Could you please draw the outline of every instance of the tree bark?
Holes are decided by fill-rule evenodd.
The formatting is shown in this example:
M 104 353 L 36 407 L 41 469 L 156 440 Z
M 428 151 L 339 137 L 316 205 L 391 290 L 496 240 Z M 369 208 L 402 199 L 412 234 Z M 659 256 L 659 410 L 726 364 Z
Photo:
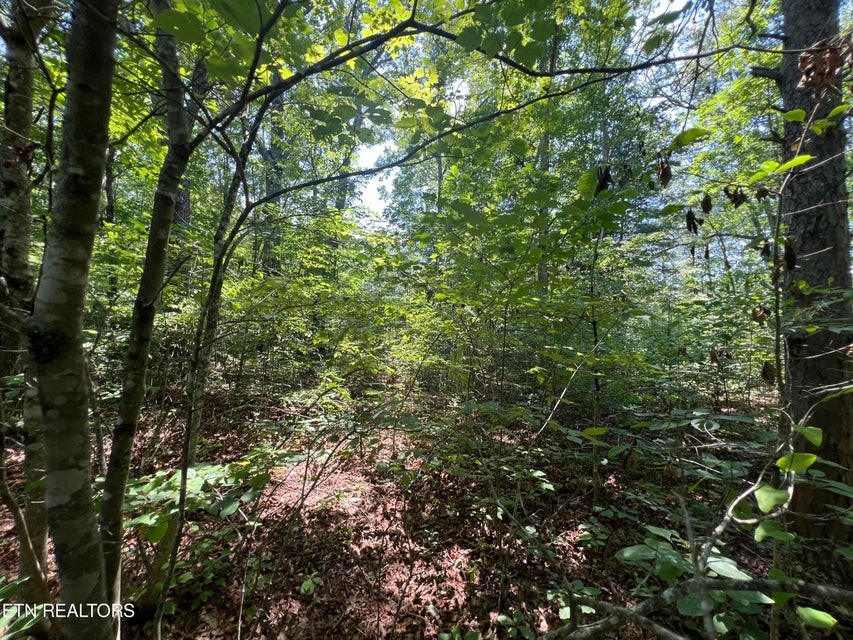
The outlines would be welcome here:
M 118 603 L 121 595 L 121 546 L 123 534 L 122 507 L 130 469 L 131 455 L 145 393 L 145 380 L 156 309 L 165 277 L 170 233 L 175 214 L 182 179 L 190 157 L 188 120 L 184 100 L 185 93 L 179 73 L 178 53 L 174 37 L 158 30 L 155 45 L 162 72 L 163 94 L 166 99 L 169 146 L 158 178 L 142 276 L 133 311 L 123 382 L 101 509 L 101 528 L 108 594 L 111 602 Z M 156 13 L 171 7 L 167 0 L 156 0 L 154 4 Z
M 0 136 L 0 273 L 5 286 L 0 287 L 0 303 L 11 311 L 0 327 L 0 380 L 31 368 L 25 355 L 27 344 L 21 325 L 10 321 L 30 311 L 33 293 L 33 276 L 29 260 L 32 220 L 30 172 L 36 144 L 31 138 L 35 84 L 34 77 L 37 41 L 54 12 L 49 3 L 44 0 L 29 3 L 14 3 L 11 22 L 1 33 L 6 47 L 7 69 L 4 98 L 4 126 Z M 33 383 L 32 372 L 28 371 L 24 384 L 25 500 L 24 515 L 26 527 L 17 527 L 20 575 L 31 579 L 22 586 L 23 601 L 33 604 L 50 600 L 44 573 L 47 561 L 47 516 L 44 506 L 45 449 L 37 391 Z M 5 385 L 0 387 L 0 402 L 5 402 Z
M 83 313 L 94 241 L 98 226 L 99 203 L 104 173 L 114 66 L 117 0 L 89 0 L 74 4 L 72 23 L 66 46 L 68 66 L 62 148 L 54 211 L 47 237 L 41 275 L 31 317 L 26 322 L 30 353 L 35 364 L 45 425 L 46 457 L 46 508 L 58 566 L 61 602 L 88 611 L 90 606 L 107 603 L 101 542 L 93 501 L 87 395 L 82 330 Z M 113 637 L 111 618 L 82 614 L 63 619 L 63 635 L 68 639 L 105 640 Z
M 815 468 L 825 473 L 827 479 L 853 484 L 853 394 L 840 392 L 851 380 L 850 332 L 840 329 L 853 315 L 850 303 L 843 300 L 842 292 L 851 288 L 849 227 L 844 164 L 844 132 L 841 126 L 828 127 L 821 136 L 805 130 L 802 123 L 786 122 L 784 148 L 786 161 L 799 152 L 815 156 L 815 160 L 806 165 L 788 180 L 780 201 L 780 213 L 787 230 L 789 259 L 784 280 L 784 294 L 789 302 L 795 328 L 786 335 L 788 380 L 786 386 L 786 399 L 793 421 L 823 429 L 823 444 L 815 451 L 821 458 L 846 469 L 816 463 Z M 814 119 L 824 118 L 840 101 L 840 92 L 830 92 L 819 100 L 811 90 L 797 89 L 801 76 L 797 51 L 838 34 L 838 0 L 782 0 L 786 38 L 785 49 L 795 51 L 784 56 L 780 84 L 785 110 L 802 109 Z M 793 503 L 795 528 L 803 535 L 840 541 L 851 541 L 851 529 L 840 521 L 832 507 L 851 508 L 850 500 L 813 484 L 803 482 L 796 487 Z M 820 326 L 819 330 L 811 332 L 804 330 L 805 325 Z M 806 448 L 806 442 L 798 443 L 797 449 Z

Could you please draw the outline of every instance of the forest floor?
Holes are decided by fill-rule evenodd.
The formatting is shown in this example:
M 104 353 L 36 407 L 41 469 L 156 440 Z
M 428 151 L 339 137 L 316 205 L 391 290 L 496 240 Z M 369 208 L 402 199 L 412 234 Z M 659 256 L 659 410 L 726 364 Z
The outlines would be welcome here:
M 559 611 L 568 604 L 563 582 L 622 603 L 632 600 L 624 566 L 612 557 L 616 550 L 633 542 L 618 526 L 588 533 L 595 504 L 623 504 L 617 472 L 608 474 L 595 502 L 592 484 L 578 475 L 578 469 L 550 468 L 525 478 L 512 478 L 521 443 L 536 440 L 536 430 L 527 425 L 491 433 L 490 449 L 460 453 L 458 437 L 466 425 L 457 424 L 447 441 L 427 443 L 403 430 L 390 427 L 362 430 L 363 424 L 338 425 L 305 406 L 272 408 L 272 428 L 316 420 L 322 426 L 285 443 L 288 450 L 307 455 L 309 459 L 276 467 L 263 495 L 258 500 L 244 538 L 216 551 L 228 558 L 218 566 L 226 583 L 200 599 L 198 581 L 175 592 L 181 619 L 171 620 L 169 638 L 232 638 L 251 637 L 301 640 L 339 638 L 437 638 L 442 632 L 461 639 L 469 631 L 481 631 L 484 638 L 543 632 L 561 625 Z M 242 415 L 235 415 L 233 401 L 222 398 L 221 414 L 229 418 L 210 422 L 206 442 L 217 442 L 222 462 L 246 456 L 248 440 L 232 426 L 257 422 L 256 403 L 247 403 Z M 535 520 L 538 513 L 554 543 L 548 558 L 536 532 L 525 531 L 519 518 Z M 507 482 L 498 488 L 494 474 L 477 472 L 484 463 L 506 467 Z M 204 513 L 194 521 L 198 532 L 217 530 L 219 519 Z M 645 638 L 638 629 L 622 629 L 619 638 Z M 554 483 L 554 491 L 540 492 L 536 487 L 544 482 Z M 200 568 L 211 561 L 199 558 Z M 177 441 L 178 433 L 163 438 Z M 536 456 L 544 464 L 543 449 Z
M 703 489 L 700 475 L 683 473 L 669 447 L 698 449 L 698 439 L 680 429 L 671 440 L 631 441 L 627 431 L 615 436 L 627 446 L 609 447 L 577 437 L 578 430 L 543 429 L 540 418 L 522 411 L 511 417 L 494 404 L 457 408 L 424 406 L 411 415 L 385 397 L 364 399 L 356 412 L 348 399 L 336 404 L 288 398 L 237 397 L 222 388 L 214 397 L 200 447 L 200 458 L 220 464 L 242 480 L 211 492 L 189 516 L 188 534 L 172 596 L 176 613 L 168 618 L 164 638 L 262 638 L 271 640 L 469 638 L 530 638 L 565 624 L 571 591 L 627 606 L 661 589 L 660 581 L 614 557 L 620 549 L 640 543 L 650 526 L 683 542 L 687 538 L 680 495 L 688 496 L 694 526 L 706 530 L 721 511 L 721 495 Z M 142 469 L 177 469 L 183 413 L 169 400 L 159 430 L 143 423 L 135 460 Z M 772 546 L 757 547 L 748 534 L 727 535 L 728 552 L 752 575 L 763 576 L 771 563 Z M 134 581 L 142 580 L 154 546 L 145 539 L 145 526 L 128 531 L 128 568 Z M 0 519 L 0 572 L 14 575 L 16 557 L 13 531 L 5 512 Z M 746 469 L 755 463 L 751 454 L 720 445 L 717 456 L 698 465 L 729 457 L 730 468 Z M 693 638 L 690 621 L 673 612 L 656 618 Z M 654 637 L 630 624 L 609 637 L 629 640 Z M 264 489 L 251 494 L 251 475 L 234 471 L 257 466 Z M 232 510 L 221 509 L 227 490 L 244 496 Z M 445 415 L 427 430 L 414 415 Z M 561 423 L 583 423 L 580 416 L 560 415 Z

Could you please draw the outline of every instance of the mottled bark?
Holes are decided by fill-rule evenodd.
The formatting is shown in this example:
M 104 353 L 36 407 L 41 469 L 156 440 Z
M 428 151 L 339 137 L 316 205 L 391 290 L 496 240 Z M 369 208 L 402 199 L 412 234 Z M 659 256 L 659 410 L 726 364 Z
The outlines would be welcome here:
M 3 284 L 0 288 L 0 303 L 12 312 L 0 326 L 0 381 L 28 369 L 27 342 L 20 325 L 11 320 L 30 311 L 33 293 L 33 275 L 29 260 L 32 223 L 30 172 L 37 143 L 31 137 L 33 118 L 35 57 L 38 39 L 55 11 L 47 1 L 39 0 L 32 3 L 14 3 L 10 24 L 3 29 L 2 35 L 6 47 L 7 69 L 4 97 L 4 126 L 0 135 L 0 273 Z M 20 575 L 31 579 L 21 587 L 24 602 L 37 603 L 49 599 L 43 571 L 47 561 L 47 516 L 44 504 L 45 451 L 41 415 L 32 371 L 27 371 L 24 389 L 25 490 L 24 527 L 18 526 Z M 0 402 L 6 402 L 5 386 L 0 384 Z
M 805 136 L 801 151 L 817 158 L 788 180 L 780 201 L 780 211 L 791 249 L 796 256 L 796 267 L 788 270 L 784 279 L 784 293 L 790 303 L 796 328 L 786 336 L 788 378 L 786 388 L 787 402 L 794 421 L 823 428 L 823 445 L 815 452 L 823 459 L 844 466 L 846 470 L 819 464 L 815 464 L 829 479 L 853 484 L 853 395 L 835 393 L 851 382 L 851 358 L 847 349 L 853 337 L 849 331 L 838 331 L 838 325 L 850 325 L 851 305 L 842 299 L 841 292 L 851 289 L 849 228 L 844 163 L 844 132 L 841 126 L 828 127 L 822 135 L 804 134 L 802 123 L 788 122 L 785 127 L 785 159 L 792 157 L 800 147 L 798 141 Z M 838 0 L 783 0 L 785 49 L 797 51 L 838 34 Z M 794 491 L 795 528 L 805 535 L 845 541 L 851 540 L 851 529 L 833 517 L 832 506 L 850 508 L 851 502 L 838 494 L 803 483 Z M 802 109 L 814 119 L 824 118 L 840 101 L 840 94 L 832 92 L 818 100 L 811 90 L 797 89 L 801 74 L 798 65 L 798 53 L 785 54 L 779 78 L 785 110 Z M 801 328 L 809 324 L 821 328 L 812 332 Z M 799 442 L 797 449 L 812 449 L 806 442 Z
M 55 207 L 47 237 L 40 281 L 30 318 L 26 322 L 30 350 L 36 369 L 45 424 L 46 458 L 46 506 L 58 569 L 62 604 L 84 606 L 107 603 L 101 543 L 93 501 L 87 395 L 82 330 L 82 322 L 92 252 L 99 221 L 99 203 L 104 173 L 113 79 L 117 0 L 90 0 L 74 4 L 71 29 L 66 42 L 68 69 L 59 174 L 56 191 Z M 113 638 L 111 619 L 94 616 L 74 616 L 63 619 L 63 633 L 66 638 L 93 640 Z
M 156 308 L 165 277 L 170 233 L 175 214 L 181 182 L 190 154 L 188 143 L 189 127 L 184 102 L 184 91 L 179 72 L 178 55 L 174 37 L 158 30 L 155 46 L 162 72 L 163 94 L 166 99 L 169 142 L 169 147 L 158 177 L 142 277 L 134 306 L 121 395 L 108 468 L 105 481 L 101 515 L 101 530 L 106 571 L 108 595 L 112 602 L 118 602 L 121 595 L 121 546 L 123 534 L 122 508 L 130 467 L 131 455 L 145 393 L 145 380 Z M 157 12 L 170 8 L 168 0 L 155 0 L 154 5 Z

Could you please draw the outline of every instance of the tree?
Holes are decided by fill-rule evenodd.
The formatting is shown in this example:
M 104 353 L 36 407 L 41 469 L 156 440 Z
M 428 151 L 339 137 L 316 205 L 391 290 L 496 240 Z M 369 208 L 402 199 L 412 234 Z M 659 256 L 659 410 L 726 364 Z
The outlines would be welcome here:
M 785 297 L 792 305 L 793 327 L 786 337 L 788 378 L 786 394 L 792 421 L 823 429 L 823 441 L 816 453 L 830 465 L 818 465 L 827 480 L 853 484 L 853 394 L 851 390 L 851 344 L 853 340 L 849 321 L 853 314 L 850 297 L 850 241 L 844 155 L 845 132 L 839 121 L 825 120 L 842 101 L 837 81 L 819 85 L 804 81 L 810 70 L 801 68 L 801 50 L 810 51 L 806 55 L 822 56 L 838 37 L 838 1 L 807 1 L 783 0 L 782 5 L 786 52 L 778 76 L 785 112 L 803 109 L 806 123 L 790 120 L 785 125 L 783 148 L 785 161 L 803 152 L 816 158 L 789 179 L 780 200 L 780 222 L 788 228 L 785 242 Z M 850 542 L 853 529 L 841 518 L 838 510 L 850 509 L 851 501 L 827 485 L 805 483 L 798 484 L 793 505 L 797 529 L 807 536 Z
M 47 523 L 41 479 L 44 473 L 45 447 L 32 365 L 21 355 L 27 351 L 27 342 L 20 323 L 21 315 L 30 311 L 34 288 L 30 257 L 32 229 L 31 174 L 38 144 L 32 137 L 33 133 L 36 57 L 39 41 L 55 12 L 50 2 L 37 1 L 32 3 L 15 2 L 11 9 L 10 23 L 0 20 L 0 34 L 5 42 L 8 74 L 5 83 L 5 105 L 0 162 L 0 264 L 0 305 L 11 311 L 0 324 L 0 377 L 4 408 L 2 422 L 6 422 L 6 393 L 14 376 L 24 370 L 24 431 L 26 458 L 25 471 L 27 482 L 24 512 L 20 511 L 3 478 L 0 482 L 4 502 L 12 511 L 19 539 L 21 574 L 30 578 L 24 587 L 25 599 L 32 604 L 49 600 L 46 582 L 47 550 Z M 5 430 L 0 436 L 6 438 Z
M 121 397 L 106 476 L 100 518 L 109 602 L 119 603 L 121 595 L 121 549 L 123 537 L 122 509 L 130 467 L 130 461 L 145 392 L 145 383 L 154 319 L 166 271 L 170 234 L 182 181 L 190 156 L 189 139 L 191 127 L 188 117 L 175 37 L 159 29 L 156 36 L 155 52 L 161 68 L 162 86 L 167 121 L 168 149 L 158 177 L 143 269 L 133 310 Z M 165 0 L 154 2 L 155 16 L 170 9 L 170 4 Z
M 725 151 L 705 156 L 716 173 L 687 174 L 684 147 L 712 137 L 692 111 L 723 56 L 748 42 L 754 3 L 726 15 L 704 2 L 661 13 L 653 0 L 453 2 L 234 0 L 128 3 L 119 51 L 122 72 L 110 79 L 114 4 L 101 0 L 76 5 L 67 58 L 45 57 L 46 70 L 68 70 L 61 171 L 35 306 L 26 326 L 48 424 L 48 498 L 64 603 L 121 603 L 123 552 L 140 552 L 138 601 L 154 613 L 156 638 L 171 589 L 193 577 L 182 533 L 199 534 L 192 512 L 210 495 L 204 460 L 220 443 L 198 437 L 219 418 L 204 403 L 224 386 L 262 388 L 271 362 L 281 386 L 318 385 L 320 400 L 330 390 L 350 393 L 345 405 L 370 409 L 352 420 L 358 431 L 390 420 L 420 435 L 419 416 L 403 415 L 411 393 L 442 397 L 439 422 L 456 426 L 465 439 L 436 438 L 436 470 L 449 450 L 463 468 L 474 452 L 482 466 L 470 479 L 489 478 L 494 495 L 479 506 L 471 521 L 499 514 L 489 527 L 524 544 L 547 544 L 551 527 L 527 526 L 525 501 L 500 496 L 554 492 L 554 483 L 533 481 L 551 455 L 570 464 L 565 478 L 612 471 L 620 480 L 619 456 L 654 430 L 643 449 L 666 472 L 686 454 L 682 442 L 665 441 L 672 429 L 720 429 L 700 407 L 685 420 L 682 405 L 729 402 L 725 341 L 752 342 L 750 307 L 761 295 L 762 259 L 746 245 L 760 226 L 736 211 L 708 214 L 703 228 L 695 213 L 715 181 L 747 183 Z M 810 273 L 834 241 L 845 255 L 846 211 L 804 197 L 826 166 L 813 163 L 787 180 L 777 240 L 788 237 L 787 287 L 800 331 L 792 335 L 790 400 L 795 420 L 820 420 L 829 442 L 847 446 L 821 411 L 848 396 L 806 397 L 820 383 L 843 392 L 844 379 L 814 378 L 810 363 L 849 347 L 834 337 L 850 309 L 834 295 L 850 286 L 844 258 Z M 171 392 L 178 378 L 187 403 L 179 472 L 159 468 L 158 492 L 134 480 L 136 434 L 152 393 Z M 82 332 L 106 325 L 117 339 L 99 352 L 95 377 L 115 387 L 116 416 L 98 526 L 94 521 Z M 13 213 L 26 223 L 30 184 L 20 151 L 34 109 L 7 87 L 7 123 L 3 188 L 27 201 Z M 352 206 L 355 180 L 399 168 L 392 210 L 398 230 L 361 229 Z M 1 302 L 14 311 L 27 305 L 29 234 L 4 218 L 5 247 L 17 247 L 2 267 L 24 284 Z M 693 569 L 697 590 L 728 521 L 702 545 L 689 530 L 692 559 L 671 545 L 666 576 Z M 796 117 L 792 115 L 788 158 L 827 143 L 839 118 L 830 99 L 800 119 L 825 131 L 795 145 Z M 115 95 L 101 254 L 94 251 L 111 81 Z M 694 484 L 730 503 L 715 474 L 745 469 L 699 453 Z M 163 376 L 165 390 L 145 380 L 164 345 L 173 345 L 187 376 Z M 212 518 L 243 514 L 262 488 L 206 501 Z M 153 495 L 154 509 L 130 522 L 140 544 L 124 547 L 127 484 L 133 497 Z M 655 412 L 682 411 L 677 420 L 651 418 L 631 432 L 615 425 L 645 403 Z M 820 178 L 823 193 L 843 183 L 840 147 L 820 150 L 833 172 Z M 381 391 L 360 397 L 359 380 L 388 390 L 405 376 L 405 399 L 388 410 Z M 77 619 L 65 625 L 68 637 L 108 637 L 107 624 Z M 357 169 L 359 149 L 394 139 L 377 167 Z M 747 387 L 753 354 L 766 350 L 768 323 L 743 361 L 738 391 Z M 133 233 L 148 240 L 144 263 L 123 245 Z M 716 146 L 744 121 L 741 109 L 713 136 Z M 172 234 L 177 209 L 193 203 L 181 234 Z M 170 242 L 196 261 L 185 269 L 182 255 L 169 269 Z M 574 429 L 570 403 L 591 422 Z M 689 42 L 697 54 L 673 55 L 678 42 Z M 730 45 L 710 52 L 711 34 Z M 828 209 L 816 223 L 804 210 Z M 504 572 L 500 600 L 512 597 Z M 634 82 L 636 72 L 648 73 L 652 83 Z M 426 371 L 439 383 L 419 387 Z M 500 441 L 500 457 L 482 454 Z M 593 501 L 609 494 L 600 480 Z M 780 277 L 784 242 L 776 242 Z M 351 439 L 334 434 L 334 450 Z M 808 344 L 818 358 L 797 355 Z M 38 568 L 37 550 L 23 560 Z
M 37 369 L 47 451 L 45 503 L 59 571 L 62 603 L 84 607 L 106 603 L 103 557 L 93 499 L 88 412 L 89 408 L 83 348 L 82 326 L 90 263 L 99 217 L 99 203 L 105 163 L 113 77 L 117 8 L 116 0 L 93 0 L 75 4 L 72 25 L 66 41 L 68 72 L 59 175 L 55 206 L 47 239 L 39 284 L 31 316 L 25 321 L 30 353 Z M 63 633 L 66 638 L 105 640 L 113 636 L 111 618 L 96 616 L 73 616 L 64 620 Z

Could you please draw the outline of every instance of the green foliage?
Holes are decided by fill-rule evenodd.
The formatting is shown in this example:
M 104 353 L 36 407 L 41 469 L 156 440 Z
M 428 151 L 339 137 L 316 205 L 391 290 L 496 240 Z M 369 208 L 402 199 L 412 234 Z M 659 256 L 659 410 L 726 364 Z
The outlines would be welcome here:
M 32 636 L 26 633 L 36 626 L 43 617 L 40 613 L 32 614 L 25 605 L 14 604 L 21 586 L 27 578 L 9 580 L 4 576 L 0 576 L 0 610 L 2 614 L 0 618 L 0 640 L 32 640 Z
M 515 549 L 520 554 L 502 562 L 546 565 L 550 575 L 561 576 L 560 549 L 617 558 L 636 595 L 651 595 L 689 578 L 695 569 L 687 527 L 707 532 L 765 464 L 850 499 L 851 487 L 821 476 L 818 455 L 801 448 L 822 446 L 823 430 L 796 424 L 794 449 L 776 449 L 775 376 L 778 337 L 799 324 L 809 332 L 850 329 L 845 322 L 827 325 L 783 304 L 776 305 L 779 269 L 771 259 L 786 237 L 775 198 L 791 176 L 819 165 L 805 144 L 786 162 L 768 141 L 786 124 L 824 135 L 850 112 L 846 102 L 813 122 L 806 110 L 772 111 L 776 90 L 747 70 L 777 62 L 747 31 L 774 32 L 775 3 L 752 7 L 751 25 L 740 7 L 716 7 L 713 24 L 698 2 L 670 12 L 648 2 L 533 1 L 417 3 L 416 19 L 442 34 L 416 34 L 411 2 L 376 0 L 359 5 L 229 0 L 183 0 L 154 15 L 133 7 L 119 50 L 112 120 L 111 187 L 93 258 L 85 333 L 96 411 L 112 421 L 134 314 L 153 301 L 135 301 L 152 209 L 157 182 L 167 149 L 159 63 L 150 50 L 157 30 L 176 38 L 195 145 L 185 177 L 191 221 L 172 232 L 172 254 L 158 298 L 143 426 L 155 429 L 138 478 L 127 488 L 126 523 L 144 550 L 163 542 L 176 519 L 180 479 L 160 432 L 178 423 L 188 378 L 207 376 L 206 417 L 251 404 L 250 440 L 293 436 L 286 451 L 267 442 L 234 459 L 216 437 L 199 445 L 203 462 L 191 467 L 186 494 L 192 544 L 175 577 L 198 608 L 224 589 L 234 531 L 254 523 L 253 510 L 279 467 L 330 458 L 353 464 L 361 461 L 408 497 L 424 486 L 464 486 L 457 503 L 445 505 L 478 531 L 476 573 L 498 572 L 495 550 Z M 734 521 L 752 536 L 723 535 L 708 562 L 706 575 L 749 579 L 741 553 L 761 555 L 769 545 L 800 542 L 779 517 L 791 498 L 790 484 L 765 480 L 733 508 Z M 758 638 L 768 596 L 734 591 L 685 596 L 675 606 L 691 632 L 710 606 L 716 632 Z M 198 319 L 213 289 L 214 250 L 226 257 L 210 372 L 196 362 Z M 61 33 L 46 39 L 36 105 L 63 107 Z M 399 164 L 385 181 L 384 212 L 372 214 L 358 196 L 366 181 L 360 154 L 383 148 L 379 161 Z M 596 613 L 592 606 L 570 607 L 571 594 L 600 597 L 597 585 L 554 580 L 546 599 L 555 620 Z M 535 637 L 532 608 L 502 592 L 496 624 L 509 637 Z M 299 573 L 296 590 L 306 601 L 327 596 L 328 574 L 324 568 Z M 706 48 L 708 24 L 726 56 L 657 65 L 663 55 Z M 836 621 L 826 612 L 798 607 L 803 625 L 830 629 Z M 49 170 L 46 117 L 34 130 L 36 160 Z M 37 217 L 49 219 L 50 187 L 48 179 L 33 192 Z M 7 401 L 20 401 L 23 375 L 0 379 Z M 449 640 L 474 640 L 490 632 L 457 627 L 438 635 Z M 246 159 L 236 160 L 254 118 L 262 116 L 260 128 Z M 576 520 L 561 530 L 550 516 L 581 504 Z M 580 72 L 584 69 L 617 69 L 639 63 L 650 63 L 636 74 Z M 233 211 L 222 204 L 232 182 L 240 187 Z M 827 291 L 802 283 L 803 297 Z M 544 78 L 551 66 L 572 72 Z M 272 572 L 259 557 L 253 569 Z M 673 505 L 673 492 L 689 505 Z

